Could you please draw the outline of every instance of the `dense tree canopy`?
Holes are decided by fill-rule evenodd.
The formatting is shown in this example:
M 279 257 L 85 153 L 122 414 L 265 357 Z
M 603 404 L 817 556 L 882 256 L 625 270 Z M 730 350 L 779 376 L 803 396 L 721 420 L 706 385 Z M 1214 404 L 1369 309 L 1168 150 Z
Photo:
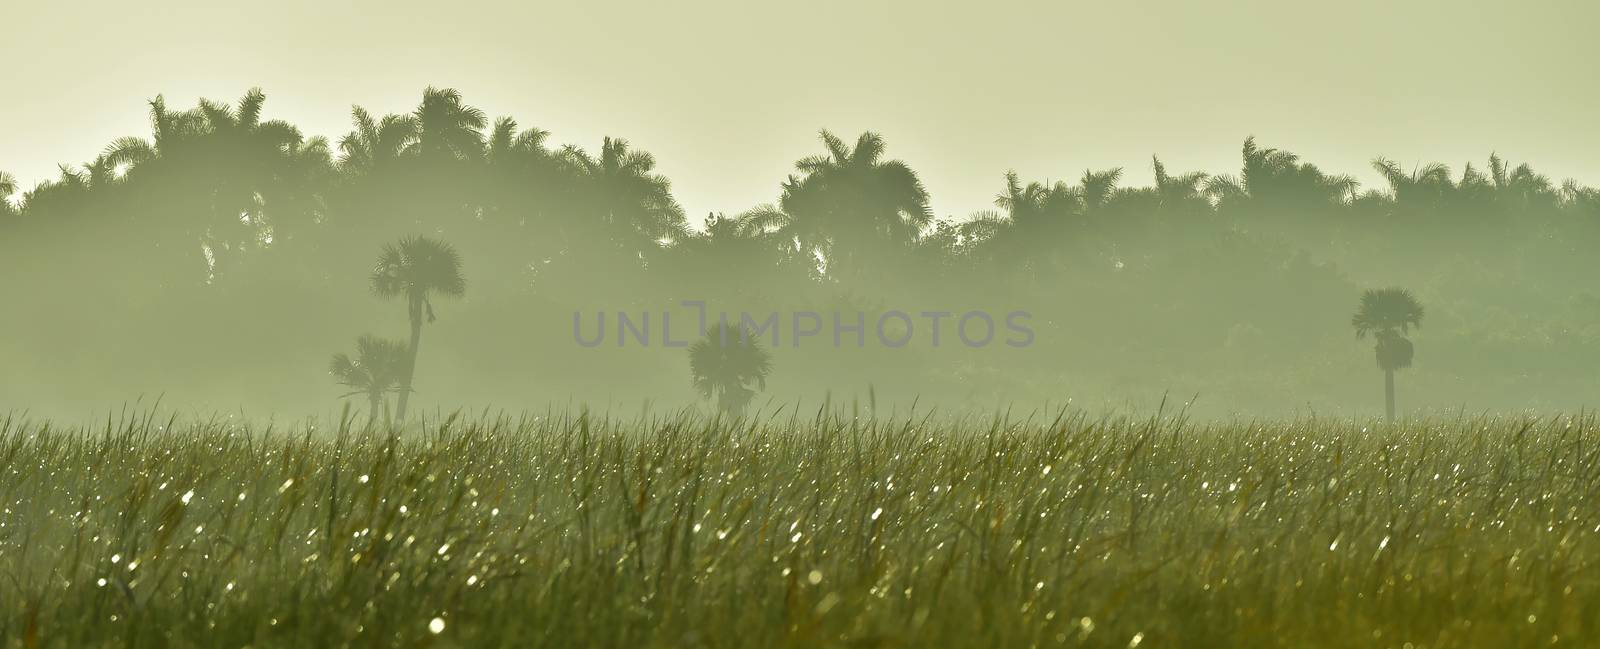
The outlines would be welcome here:
M 60 177 L 25 190 L 0 173 L 0 264 L 11 279 L 1 298 L 24 318 L 7 318 L 0 394 L 72 405 L 120 400 L 171 388 L 222 408 L 227 394 L 252 393 L 251 405 L 320 404 L 302 377 L 326 369 L 327 353 L 377 321 L 396 334 L 408 323 L 364 294 L 373 251 L 401 237 L 421 235 L 452 243 L 471 266 L 474 288 L 450 327 L 429 328 L 460 389 L 417 398 L 500 403 L 689 393 L 678 354 L 578 350 L 569 331 L 573 311 L 659 311 L 685 300 L 705 300 L 714 311 L 1028 310 L 1039 336 L 1027 351 L 846 349 L 781 360 L 772 394 L 890 390 L 991 404 L 1003 399 L 1146 399 L 1169 389 L 1205 392 L 1229 407 L 1351 404 L 1361 392 L 1357 370 L 1340 365 L 1350 342 L 1334 324 L 1362 285 L 1406 284 L 1431 304 L 1443 330 L 1429 340 L 1431 362 L 1413 382 L 1435 407 L 1484 400 L 1508 407 L 1562 402 L 1595 385 L 1582 363 L 1600 359 L 1600 298 L 1589 288 L 1600 269 L 1600 191 L 1491 156 L 1482 167 L 1373 161 L 1386 186 L 1364 187 L 1282 150 L 1245 139 L 1238 171 L 1216 174 L 1170 169 L 1154 157 L 1150 169 L 1085 170 L 1072 183 L 996 175 L 996 211 L 940 218 L 911 162 L 893 159 L 883 137 L 865 132 L 852 141 L 823 130 L 816 153 L 798 152 L 794 175 L 774 181 L 774 203 L 691 225 L 651 155 L 627 140 L 606 137 L 596 150 L 551 144 L 549 133 L 473 109 L 456 91 L 428 88 L 414 112 L 386 115 L 354 107 L 349 131 L 331 141 L 265 117 L 266 97 L 253 89 L 235 103 L 204 101 L 185 111 L 151 100 L 149 136 L 117 139 L 91 161 L 61 167 Z M 1496 373 L 1495 367 L 1563 369 L 1561 391 L 1549 391 L 1528 369 Z

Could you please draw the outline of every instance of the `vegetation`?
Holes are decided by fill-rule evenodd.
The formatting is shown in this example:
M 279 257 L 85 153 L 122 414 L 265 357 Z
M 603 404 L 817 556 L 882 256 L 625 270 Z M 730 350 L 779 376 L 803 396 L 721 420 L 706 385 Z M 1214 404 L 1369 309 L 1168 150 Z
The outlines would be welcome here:
M 8 311 L 43 316 L 9 319 L 0 343 L 0 397 L 8 406 L 64 415 L 135 398 L 131 385 L 195 407 L 260 412 L 315 411 L 334 407 L 323 375 L 327 351 L 395 319 L 380 303 L 354 298 L 373 269 L 365 252 L 391 242 L 449 241 L 472 264 L 473 293 L 430 338 L 427 401 L 452 408 L 584 400 L 690 402 L 679 350 L 586 349 L 572 343 L 571 313 L 662 311 L 684 300 L 703 300 L 712 312 L 951 310 L 1030 311 L 1037 342 L 1027 350 L 772 350 L 783 371 L 770 387 L 783 400 L 876 391 L 887 403 L 908 404 L 917 397 L 959 407 L 1057 403 L 1151 407 L 1162 392 L 1206 395 L 1196 406 L 1204 414 L 1353 411 L 1369 408 L 1365 363 L 1352 358 L 1343 322 L 1364 286 L 1406 285 L 1430 308 L 1429 362 L 1411 371 L 1406 412 L 1577 407 L 1600 389 L 1600 293 L 1591 288 L 1600 271 L 1600 193 L 1576 182 L 1559 183 L 1498 156 L 1459 168 L 1374 163 L 1385 185 L 1367 188 L 1281 149 L 1246 139 L 1237 171 L 1215 174 L 1176 170 L 1153 158 L 1149 170 L 1092 168 L 1065 181 L 1034 181 L 996 169 L 996 210 L 973 215 L 935 215 L 913 161 L 895 160 L 882 137 L 824 134 L 816 155 L 800 150 L 792 177 L 775 179 L 773 205 L 707 216 L 703 227 L 692 227 L 649 153 L 616 137 L 591 150 L 555 144 L 547 132 L 483 114 L 452 90 L 427 89 L 415 110 L 395 115 L 355 108 L 350 132 L 329 141 L 268 118 L 262 92 L 179 111 L 160 97 L 150 103 L 151 135 L 114 141 L 102 154 L 30 189 L 0 176 L 0 193 L 22 192 L 0 208 L 0 271 L 30 279 L 0 286 Z M 453 270 L 419 283 L 371 286 L 404 302 L 411 334 L 419 338 L 432 298 L 460 293 Z
M 383 298 L 401 298 L 405 300 L 410 328 L 410 336 L 400 381 L 395 420 L 405 421 L 408 398 L 412 391 L 424 317 L 429 324 L 436 319 L 431 299 L 433 295 L 459 297 L 465 293 L 465 280 L 461 272 L 461 258 L 449 244 L 425 237 L 414 236 L 402 239 L 398 244 L 386 246 L 379 258 L 370 279 L 373 293 Z
M 770 353 L 761 347 L 758 339 L 748 328 L 719 324 L 708 330 L 703 338 L 689 346 L 689 367 L 694 387 L 703 398 L 714 401 L 722 412 L 732 415 L 743 415 L 757 392 L 766 389 L 767 379 L 773 369 Z
M 1414 356 L 1414 346 L 1407 336 L 1410 328 L 1419 327 L 1423 314 L 1423 307 L 1410 292 L 1400 288 L 1371 289 L 1363 293 L 1358 309 L 1352 319 L 1358 340 L 1371 335 L 1375 340 L 1375 353 L 1377 364 L 1385 374 L 1386 420 L 1393 422 L 1395 415 L 1394 371 L 1411 367 Z
M 1376 427 L 1328 419 L 1196 426 L 1178 418 L 1096 418 L 1073 412 L 1021 419 L 950 418 L 926 413 L 887 416 L 787 407 L 736 421 L 680 415 L 618 420 L 571 414 L 429 421 L 427 433 L 399 438 L 346 423 L 263 429 L 224 420 L 188 422 L 129 417 L 84 430 L 16 419 L 0 420 L 0 497 L 0 645 L 11 647 L 386 646 L 972 646 L 1555 646 L 1590 644 L 1600 629 L 1600 521 L 1592 504 L 1600 479 L 1594 417 L 1443 419 Z
M 357 356 L 353 359 L 345 353 L 337 353 L 331 360 L 329 371 L 340 384 L 354 390 L 342 396 L 365 396 L 368 400 L 368 418 L 381 421 L 383 399 L 387 394 L 397 391 L 402 381 L 411 358 L 406 343 L 364 335 L 357 340 Z

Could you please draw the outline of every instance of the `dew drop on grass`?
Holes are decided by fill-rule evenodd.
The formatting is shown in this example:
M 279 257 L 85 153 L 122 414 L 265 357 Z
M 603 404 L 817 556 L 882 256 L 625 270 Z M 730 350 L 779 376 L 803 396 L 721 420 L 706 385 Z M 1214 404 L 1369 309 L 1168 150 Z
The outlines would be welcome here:
M 445 623 L 443 619 L 439 617 L 435 617 L 428 624 L 429 631 L 433 634 L 439 634 L 443 632 L 445 628 Z

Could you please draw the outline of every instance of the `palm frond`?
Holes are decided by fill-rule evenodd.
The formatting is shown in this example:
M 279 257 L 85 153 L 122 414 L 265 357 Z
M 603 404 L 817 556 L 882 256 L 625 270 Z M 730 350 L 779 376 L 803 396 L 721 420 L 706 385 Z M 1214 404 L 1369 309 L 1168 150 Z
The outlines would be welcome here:
M 240 126 L 247 128 L 253 128 L 259 123 L 263 104 L 266 97 L 260 88 L 251 88 L 240 101 L 237 110 L 237 119 Z

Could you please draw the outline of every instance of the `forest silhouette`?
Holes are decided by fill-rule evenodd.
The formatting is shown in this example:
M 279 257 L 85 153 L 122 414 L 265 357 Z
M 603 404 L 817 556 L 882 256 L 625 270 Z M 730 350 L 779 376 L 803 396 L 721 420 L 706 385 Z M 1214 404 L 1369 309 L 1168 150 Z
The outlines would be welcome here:
M 330 140 L 265 117 L 263 92 L 177 111 L 159 97 L 149 103 L 151 134 L 115 140 L 90 162 L 60 167 L 60 177 L 29 189 L 0 174 L 0 264 L 9 279 L 0 293 L 7 315 L 0 343 L 0 408 L 82 415 L 144 396 L 203 410 L 278 412 L 328 410 L 350 389 L 374 402 L 389 392 L 417 400 L 419 408 L 670 403 L 738 391 L 747 377 L 696 386 L 682 349 L 584 348 L 573 341 L 573 313 L 658 311 L 701 299 L 714 311 L 1027 310 L 1038 338 L 1032 347 L 769 350 L 777 367 L 760 398 L 789 402 L 868 395 L 887 405 L 923 401 L 990 408 L 1015 404 L 1154 405 L 1166 394 L 1202 394 L 1197 412 L 1381 412 L 1383 397 L 1372 381 L 1370 348 L 1350 339 L 1350 308 L 1368 287 L 1405 286 L 1429 307 L 1429 338 L 1410 371 L 1405 408 L 1417 410 L 1575 408 L 1593 398 L 1599 359 L 1600 191 L 1495 157 L 1460 167 L 1373 160 L 1386 185 L 1370 187 L 1247 137 L 1239 169 L 1218 173 L 1169 169 L 1154 156 L 1149 169 L 1061 169 L 1063 180 L 1027 179 L 995 169 L 996 209 L 972 215 L 935 215 L 913 162 L 894 159 L 883 137 L 822 132 L 818 150 L 794 152 L 794 172 L 774 181 L 774 201 L 689 221 L 651 155 L 622 138 L 605 138 L 596 150 L 554 143 L 551 134 L 476 110 L 453 90 L 428 88 L 413 111 L 386 115 L 354 107 L 350 132 Z M 461 284 L 410 285 L 374 269 L 374 252 L 417 235 L 450 244 L 471 290 L 431 325 L 414 396 L 409 373 L 363 376 L 361 354 L 391 355 L 409 333 L 413 358 L 431 295 L 461 295 Z M 357 357 L 328 362 L 329 355 L 368 335 Z

